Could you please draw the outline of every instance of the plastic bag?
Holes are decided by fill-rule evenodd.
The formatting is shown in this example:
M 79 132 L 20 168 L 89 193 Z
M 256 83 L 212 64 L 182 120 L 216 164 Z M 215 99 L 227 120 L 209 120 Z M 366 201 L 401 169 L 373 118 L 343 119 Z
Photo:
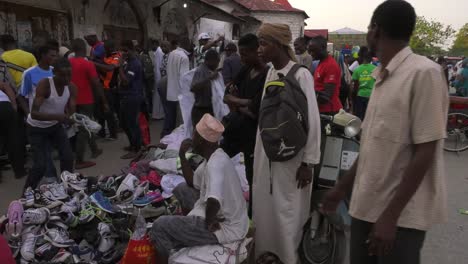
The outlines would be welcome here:
M 139 125 L 141 132 L 143 142 L 144 146 L 148 146 L 150 143 L 151 142 L 150 131 L 147 119 L 143 113 L 140 113 L 139 116 Z
M 121 264 L 155 264 L 155 251 L 149 239 L 148 235 L 146 235 L 146 224 L 144 219 L 142 215 L 139 213 L 135 222 L 135 229 L 130 240 L 123 258 L 122 259 Z

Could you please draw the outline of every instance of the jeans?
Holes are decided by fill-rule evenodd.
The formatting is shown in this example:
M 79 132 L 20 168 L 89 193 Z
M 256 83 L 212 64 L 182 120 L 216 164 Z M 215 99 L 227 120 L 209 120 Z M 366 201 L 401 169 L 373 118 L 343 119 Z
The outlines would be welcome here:
M 116 110 L 114 106 L 114 96 L 111 91 L 110 89 L 104 89 L 104 96 L 105 96 L 110 109 L 110 111 L 106 113 L 102 113 L 99 119 L 99 122 L 102 127 L 102 129 L 99 133 L 103 136 L 105 136 L 105 125 L 107 121 L 107 126 L 109 130 L 109 136 L 115 138 L 117 137 L 117 127 L 115 118 L 114 114 Z
M 61 124 L 57 124 L 47 128 L 41 128 L 29 126 L 30 139 L 33 151 L 33 166 L 25 184 L 25 188 L 30 187 L 35 189 L 38 185 L 47 168 L 47 163 L 51 156 L 51 146 L 57 146 L 60 157 L 60 163 L 61 171 L 68 171 L 73 172 L 73 155 L 69 141 L 65 130 Z
M 396 237 L 394 244 L 388 255 L 381 257 L 373 256 L 369 256 L 368 249 L 368 245 L 366 242 L 374 224 L 353 218 L 351 226 L 350 255 L 350 264 L 416 264 L 420 263 L 420 252 L 423 246 L 426 232 L 424 231 L 399 227 L 397 230 Z
M 166 93 L 165 93 L 163 88 L 159 87 L 158 91 L 160 95 L 165 115 L 163 131 L 161 133 L 161 138 L 171 133 L 176 128 L 177 118 L 177 112 L 178 102 L 176 101 L 169 101 L 168 102 Z
M 24 168 L 25 162 L 24 142 L 22 137 L 18 134 L 18 117 L 17 113 L 13 108 L 10 102 L 0 102 L 0 141 L 6 145 L 6 149 L 12 166 L 16 177 L 20 177 L 24 176 L 25 172 Z
M 76 143 L 76 162 L 84 162 L 84 155 L 86 151 L 86 147 L 88 144 L 90 148 L 93 153 L 97 153 L 98 147 L 96 143 L 94 134 L 89 135 L 88 131 L 84 128 L 80 126 L 77 134 Z M 94 114 L 94 107 L 93 103 L 88 105 L 77 105 L 76 112 L 87 116 L 92 118 Z
M 141 148 L 142 144 L 142 137 L 138 119 L 140 112 L 142 102 L 142 98 L 138 96 L 122 96 L 121 99 L 120 109 L 121 111 L 120 116 L 121 126 L 127 136 L 132 150 L 137 151 Z
M 361 119 L 362 120 L 364 120 L 365 114 L 368 106 L 369 100 L 369 99 L 370 98 L 357 96 L 354 103 L 354 109 L 355 115 Z

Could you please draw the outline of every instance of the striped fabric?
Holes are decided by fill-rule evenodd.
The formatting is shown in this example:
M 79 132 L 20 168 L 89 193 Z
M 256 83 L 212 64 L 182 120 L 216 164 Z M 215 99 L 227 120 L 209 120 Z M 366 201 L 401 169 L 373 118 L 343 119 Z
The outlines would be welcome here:
M 400 227 L 422 230 L 426 230 L 433 224 L 443 222 L 446 218 L 446 189 L 443 150 L 443 139 L 447 136 L 445 132 L 448 108 L 448 89 L 440 66 L 424 57 L 414 54 L 408 46 L 399 52 L 383 70 L 380 66 L 373 73 L 376 82 L 374 91 L 371 96 L 363 127 L 363 133 L 357 175 L 355 181 L 351 203 L 350 214 L 358 219 L 370 222 L 376 221 L 393 197 L 412 158 L 415 144 L 438 141 L 435 157 L 419 188 L 401 214 L 398 223 Z

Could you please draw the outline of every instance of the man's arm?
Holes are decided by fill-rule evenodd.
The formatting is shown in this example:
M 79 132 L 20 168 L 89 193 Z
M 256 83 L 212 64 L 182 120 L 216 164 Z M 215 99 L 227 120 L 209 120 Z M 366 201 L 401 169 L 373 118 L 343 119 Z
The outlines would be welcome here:
M 206 202 L 205 222 L 206 222 L 208 230 L 211 232 L 214 232 L 220 229 L 220 225 L 219 222 L 221 222 L 225 219 L 218 219 L 217 215 L 221 207 L 219 201 L 214 198 L 208 198 Z
M 108 72 L 113 71 L 119 67 L 120 67 L 120 65 L 114 64 L 104 64 L 96 62 L 93 62 L 97 69 L 98 70 L 104 72 Z
M 193 188 L 194 187 L 193 180 L 194 172 L 193 172 L 189 162 L 186 158 L 186 154 L 189 149 L 192 148 L 192 140 L 190 139 L 185 139 L 181 144 L 179 151 L 179 156 L 181 163 L 181 167 L 183 175 L 186 181 L 187 185 Z
M 62 122 L 69 118 L 64 114 L 66 113 L 60 114 L 50 114 L 39 112 L 40 108 L 44 102 L 44 100 L 50 96 L 50 88 L 49 81 L 48 79 L 44 79 L 39 82 L 39 83 L 36 89 L 36 94 L 34 98 L 32 107 L 31 112 L 31 117 L 36 120 L 45 121 L 57 121 Z
M 322 91 L 317 91 L 317 100 L 320 105 L 327 104 L 330 102 L 334 94 L 335 94 L 336 88 L 341 79 L 340 71 L 338 65 L 335 66 L 337 67 L 332 66 L 328 66 L 325 70 L 324 83 L 324 90 Z
M 108 105 L 107 100 L 104 95 L 103 89 L 104 91 L 104 89 L 101 83 L 98 78 L 99 77 L 95 77 L 90 80 L 90 82 L 92 87 L 95 92 L 95 93 L 101 101 L 103 105 L 103 107 L 108 109 Z
M 4 92 L 8 97 L 9 98 L 12 105 L 15 110 L 17 109 L 17 105 L 14 91 L 13 90 L 8 83 L 2 83 L 4 82 L 0 83 L 0 90 Z
M 224 36 L 220 36 L 217 40 L 210 42 L 209 42 L 205 45 L 204 46 L 203 45 L 202 52 L 204 52 L 217 45 L 218 42 L 223 41 L 224 41 Z
M 191 92 L 195 93 L 201 91 L 206 87 L 210 85 L 211 81 L 211 79 L 209 78 L 207 79 L 201 80 L 192 84 L 191 88 Z

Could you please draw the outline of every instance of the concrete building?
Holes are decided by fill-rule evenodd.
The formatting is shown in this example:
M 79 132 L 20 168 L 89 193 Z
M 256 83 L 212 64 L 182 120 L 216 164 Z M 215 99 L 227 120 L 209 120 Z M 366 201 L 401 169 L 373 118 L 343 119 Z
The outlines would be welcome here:
M 366 33 L 367 32 L 364 32 L 349 28 L 345 27 L 345 28 L 330 32 L 329 35 L 328 41 L 334 44 L 334 48 L 337 50 L 340 50 L 346 46 L 367 46 Z

